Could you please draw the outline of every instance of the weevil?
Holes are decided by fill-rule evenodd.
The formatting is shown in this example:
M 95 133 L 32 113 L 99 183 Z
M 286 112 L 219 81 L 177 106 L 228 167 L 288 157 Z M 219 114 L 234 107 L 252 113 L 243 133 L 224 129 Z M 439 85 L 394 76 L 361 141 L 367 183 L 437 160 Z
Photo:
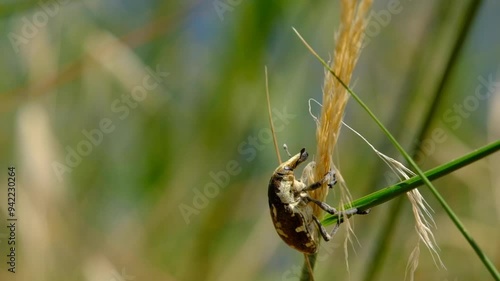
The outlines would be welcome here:
M 268 188 L 268 195 L 270 212 L 274 226 L 278 234 L 286 244 L 299 251 L 308 254 L 312 254 L 318 251 L 319 242 L 318 231 L 325 241 L 329 241 L 340 225 L 341 220 L 335 225 L 333 230 L 329 234 L 318 218 L 313 214 L 312 207 L 309 203 L 316 204 L 325 211 L 331 214 L 339 214 L 337 210 L 324 202 L 312 198 L 307 192 L 319 188 L 325 183 L 331 188 L 336 182 L 335 171 L 329 171 L 321 180 L 310 185 L 305 184 L 305 174 L 304 172 L 300 180 L 295 179 L 294 171 L 299 165 L 307 160 L 308 154 L 304 147 L 300 152 L 278 166 L 271 177 Z M 359 211 L 354 208 L 340 213 L 343 216 L 349 216 L 355 214 L 365 214 L 367 211 Z

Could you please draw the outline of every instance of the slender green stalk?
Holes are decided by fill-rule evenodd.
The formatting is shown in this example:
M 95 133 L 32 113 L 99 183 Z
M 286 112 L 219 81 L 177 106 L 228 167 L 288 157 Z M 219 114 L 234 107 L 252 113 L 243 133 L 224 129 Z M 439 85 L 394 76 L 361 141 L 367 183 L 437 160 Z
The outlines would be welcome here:
M 427 108 L 426 116 L 416 134 L 419 144 L 425 139 L 428 133 L 430 125 L 435 117 L 438 108 L 444 96 L 444 90 L 457 64 L 465 44 L 466 39 L 478 14 L 479 6 L 480 8 L 482 0 L 471 0 L 467 6 L 463 9 L 464 19 L 461 25 L 454 41 L 451 45 L 452 50 L 445 65 L 445 67 L 438 85 L 430 99 L 432 104 Z M 407 201 L 405 197 L 401 196 L 394 201 L 388 213 L 391 214 L 384 222 L 380 232 L 375 240 L 374 250 L 371 254 L 370 261 L 365 268 L 363 280 L 365 281 L 376 280 L 376 276 L 380 269 L 380 265 L 384 262 L 394 231 L 396 225 L 401 213 L 401 210 Z M 412 155 L 414 156 L 419 146 L 414 145 Z M 420 51 L 417 61 L 422 59 L 423 52 Z M 410 71 L 409 77 L 413 77 L 416 71 Z M 414 63 L 414 68 L 418 68 L 418 63 Z M 414 89 L 415 85 L 408 87 L 408 89 Z
M 495 280 L 500 281 L 500 274 L 491 261 L 483 252 L 454 212 L 423 172 L 420 168 L 388 130 L 361 99 L 354 93 L 350 87 L 343 82 L 333 71 L 325 61 L 315 52 L 295 29 L 294 30 L 306 46 L 311 52 L 324 66 L 343 86 L 368 114 L 375 122 L 405 159 L 414 169 L 417 175 L 421 177 L 424 184 L 427 185 L 434 196 L 438 201 L 453 222 L 476 253 L 480 259 L 489 271 Z
M 303 281 L 314 281 L 314 276 L 312 276 L 309 270 L 309 265 L 306 263 L 308 262 L 306 258 L 304 258 L 304 262 L 302 267 L 300 280 Z M 317 254 L 310 254 L 312 255 L 303 254 L 306 255 L 309 260 L 311 271 L 313 270 L 316 262 Z
M 348 203 L 343 207 L 346 209 L 354 207 L 363 210 L 367 210 L 390 200 L 398 196 L 404 195 L 407 192 L 422 185 L 423 181 L 420 176 L 416 176 L 407 180 L 385 188 Z M 426 177 L 430 180 L 434 180 L 447 175 L 474 162 L 482 159 L 500 150 L 500 140 L 498 140 L 480 148 L 454 160 L 425 172 Z M 337 215 L 331 215 L 327 214 L 321 223 L 326 226 L 337 223 L 338 217 Z M 309 274 L 304 264 L 302 275 L 300 280 L 304 281 L 309 279 Z M 310 255 L 311 267 L 314 267 L 316 255 Z
M 386 202 L 398 196 L 404 195 L 407 192 L 422 185 L 423 181 L 420 176 L 415 176 L 415 177 L 385 188 L 348 203 L 343 207 L 346 209 L 354 207 L 363 210 L 369 209 Z M 447 175 L 474 162 L 482 159 L 500 150 L 500 140 L 498 140 L 461 157 L 425 172 L 426 177 L 431 180 L 434 180 Z M 326 226 L 337 223 L 338 217 L 339 216 L 327 214 L 321 223 Z M 304 264 L 302 275 L 300 280 L 304 281 L 309 280 L 309 274 Z M 310 255 L 311 267 L 314 267 L 316 255 Z
M 367 210 L 404 194 L 424 184 L 423 180 L 420 176 L 416 176 L 409 179 L 388 187 L 384 188 L 349 203 L 344 206 L 345 209 L 352 208 L 357 208 L 361 210 Z M 434 168 L 424 173 L 427 179 L 434 180 L 444 176 L 500 150 L 500 139 L 452 161 Z M 338 215 L 331 215 L 327 214 L 321 223 L 326 226 L 336 223 L 338 219 Z

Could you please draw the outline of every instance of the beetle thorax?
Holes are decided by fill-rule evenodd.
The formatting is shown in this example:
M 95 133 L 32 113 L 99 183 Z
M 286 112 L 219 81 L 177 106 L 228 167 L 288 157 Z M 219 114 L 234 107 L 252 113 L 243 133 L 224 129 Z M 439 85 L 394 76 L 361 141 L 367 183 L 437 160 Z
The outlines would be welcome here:
M 305 188 L 305 184 L 299 181 L 296 181 L 293 174 L 288 174 L 290 175 L 285 176 L 281 182 L 278 188 L 279 192 L 276 192 L 282 203 L 287 204 L 295 211 L 299 211 L 295 209 L 305 207 L 306 204 L 303 201 L 300 195 L 303 191 L 301 191 Z

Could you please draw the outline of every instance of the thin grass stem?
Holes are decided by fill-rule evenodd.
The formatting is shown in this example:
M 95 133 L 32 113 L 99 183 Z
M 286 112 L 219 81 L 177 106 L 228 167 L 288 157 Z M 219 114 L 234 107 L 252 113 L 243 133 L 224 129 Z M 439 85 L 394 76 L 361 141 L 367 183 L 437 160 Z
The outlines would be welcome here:
M 294 30 L 302 41 L 310 51 L 324 66 L 342 85 L 375 122 L 405 159 L 414 169 L 416 174 L 420 176 L 422 180 L 429 188 L 431 192 L 440 204 L 452 221 L 468 242 L 495 280 L 500 281 L 500 274 L 491 261 L 485 254 L 469 233 L 458 217 L 438 191 L 433 185 L 420 168 L 388 130 L 354 91 L 339 78 L 329 66 L 309 45 L 295 29 Z
M 419 176 L 416 176 L 409 179 L 377 191 L 363 197 L 355 200 L 345 205 L 344 208 L 354 207 L 362 210 L 366 210 L 384 203 L 399 196 L 403 195 L 407 192 L 424 184 L 424 180 Z M 498 140 L 461 157 L 427 171 L 424 174 L 428 180 L 434 180 L 447 175 L 459 169 L 483 158 L 499 150 L 500 150 L 500 140 Z M 327 214 L 321 223 L 326 226 L 331 225 L 337 222 L 339 216 Z
M 431 124 L 434 119 L 438 108 L 444 95 L 444 90 L 456 66 L 464 45 L 466 39 L 478 14 L 479 6 L 480 8 L 482 0 L 472 0 L 467 7 L 464 8 L 464 19 L 457 35 L 455 41 L 452 45 L 452 51 L 445 66 L 441 79 L 433 94 L 429 100 L 433 100 L 427 110 L 426 116 L 416 135 L 419 143 L 426 138 Z M 374 251 L 371 255 L 371 262 L 367 264 L 363 280 L 368 281 L 376 279 L 377 272 L 379 271 L 384 260 L 384 256 L 387 252 L 388 243 L 392 238 L 395 226 L 405 202 L 405 197 L 399 197 L 393 204 L 389 211 L 390 216 L 383 224 L 381 228 L 381 232 L 376 240 Z M 415 144 L 412 155 L 417 151 L 418 147 Z

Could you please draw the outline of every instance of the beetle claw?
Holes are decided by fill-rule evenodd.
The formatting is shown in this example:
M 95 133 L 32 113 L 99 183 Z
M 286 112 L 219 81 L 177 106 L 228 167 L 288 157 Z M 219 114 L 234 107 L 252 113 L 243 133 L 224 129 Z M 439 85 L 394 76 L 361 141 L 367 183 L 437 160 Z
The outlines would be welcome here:
M 336 178 L 336 174 L 334 170 L 332 168 L 325 176 L 325 181 L 326 181 L 329 188 L 332 188 L 337 182 Z

